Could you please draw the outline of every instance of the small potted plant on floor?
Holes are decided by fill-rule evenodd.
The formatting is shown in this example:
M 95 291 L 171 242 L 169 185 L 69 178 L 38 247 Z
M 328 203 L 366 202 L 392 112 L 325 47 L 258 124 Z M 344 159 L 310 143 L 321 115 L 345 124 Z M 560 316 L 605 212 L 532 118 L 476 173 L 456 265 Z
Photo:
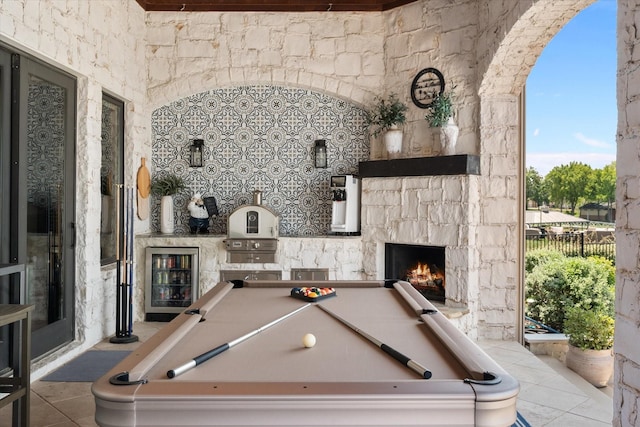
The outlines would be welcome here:
M 387 98 L 376 98 L 376 105 L 371 111 L 367 112 L 367 123 L 375 128 L 372 133 L 374 137 L 378 136 L 380 133 L 384 133 L 384 138 L 385 146 L 390 157 L 396 156 L 401 152 L 403 135 L 402 130 L 397 127 L 406 122 L 406 116 L 407 106 L 398 99 L 397 95 L 392 94 Z
M 563 332 L 569 336 L 569 347 L 566 357 L 566 365 L 596 387 L 602 387 L 606 386 L 613 372 L 613 357 L 614 319 L 608 313 L 592 308 L 587 309 L 579 307 L 572 307 L 567 310 L 565 319 Z
M 162 233 L 169 234 L 173 233 L 174 229 L 174 218 L 173 195 L 186 188 L 186 186 L 183 179 L 173 174 L 168 174 L 152 180 L 151 186 L 151 190 L 153 194 L 161 197 L 160 212 L 160 228 Z
M 425 117 L 430 127 L 440 129 L 441 152 L 445 155 L 451 155 L 455 154 L 455 147 L 457 140 L 459 129 L 453 119 L 453 93 L 444 91 L 435 95 L 427 113 Z

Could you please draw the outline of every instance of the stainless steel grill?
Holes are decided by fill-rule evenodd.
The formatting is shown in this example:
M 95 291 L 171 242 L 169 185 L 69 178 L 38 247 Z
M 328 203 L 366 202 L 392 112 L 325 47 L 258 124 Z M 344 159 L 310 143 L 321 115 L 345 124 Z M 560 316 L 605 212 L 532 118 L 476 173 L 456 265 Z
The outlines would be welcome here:
M 258 204 L 241 206 L 231 213 L 228 219 L 228 237 L 224 241 L 227 251 L 227 262 L 234 263 L 275 263 L 275 253 L 277 249 L 277 240 L 279 229 L 279 216 L 269 209 Z M 253 200 L 261 201 L 259 197 Z

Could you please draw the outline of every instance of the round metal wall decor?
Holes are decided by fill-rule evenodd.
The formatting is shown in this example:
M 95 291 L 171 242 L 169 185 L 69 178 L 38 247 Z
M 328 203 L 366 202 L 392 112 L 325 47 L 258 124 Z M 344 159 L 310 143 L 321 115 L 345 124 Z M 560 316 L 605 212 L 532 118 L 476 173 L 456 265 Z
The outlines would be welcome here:
M 443 74 L 438 70 L 434 68 L 427 68 L 420 71 L 413 80 L 411 87 L 411 98 L 415 105 L 424 109 L 429 108 L 435 96 L 444 92 L 445 83 Z

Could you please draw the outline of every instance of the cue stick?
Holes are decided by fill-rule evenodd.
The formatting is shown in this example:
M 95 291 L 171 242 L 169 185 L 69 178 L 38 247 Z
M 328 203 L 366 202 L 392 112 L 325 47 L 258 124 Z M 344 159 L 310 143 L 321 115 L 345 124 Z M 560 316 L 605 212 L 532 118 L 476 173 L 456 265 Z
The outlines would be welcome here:
M 383 343 L 374 337 L 368 334 L 326 308 L 320 304 L 316 305 L 322 310 L 368 340 L 373 343 L 386 353 L 393 357 L 396 360 L 419 374 L 422 378 L 427 379 L 431 378 L 432 374 L 430 370 L 427 369 L 418 363 L 389 346 Z
M 129 279 L 127 284 L 129 289 L 129 293 L 128 297 L 129 301 L 129 309 L 128 316 L 129 320 L 127 334 L 129 336 L 131 336 L 133 329 L 133 306 L 132 302 L 133 294 L 133 275 L 134 253 L 133 237 L 134 235 L 134 222 L 135 220 L 133 207 L 134 195 L 134 189 L 132 186 L 129 190 L 130 194 L 129 199 L 130 232 L 130 236 L 129 263 Z
M 133 223 L 134 219 L 133 214 L 133 187 L 127 189 L 127 199 L 128 203 L 127 210 L 127 215 L 129 219 L 127 228 L 129 233 L 129 250 L 127 253 L 127 267 L 129 272 L 129 276 L 127 281 L 127 285 L 129 293 L 128 298 L 128 312 L 127 314 L 128 318 L 127 331 L 126 336 L 131 336 L 131 332 L 133 331 L 133 306 L 132 302 L 133 298 Z
M 198 356 L 178 367 L 167 372 L 167 378 L 173 378 L 185 372 L 210 359 L 223 352 L 248 339 L 254 336 L 272 326 L 296 314 L 311 305 L 311 303 L 307 303 L 307 304 L 279 318 L 236 339 L 221 345 Z
M 123 237 L 121 234 L 123 233 L 122 224 L 123 219 L 121 215 L 121 211 L 123 202 L 122 185 L 117 183 L 116 187 L 117 191 L 116 214 L 116 257 L 117 261 L 116 282 L 116 336 L 119 336 L 121 331 L 121 324 L 120 319 L 121 315 L 120 310 L 121 290 L 122 270 L 122 258 L 124 246 Z

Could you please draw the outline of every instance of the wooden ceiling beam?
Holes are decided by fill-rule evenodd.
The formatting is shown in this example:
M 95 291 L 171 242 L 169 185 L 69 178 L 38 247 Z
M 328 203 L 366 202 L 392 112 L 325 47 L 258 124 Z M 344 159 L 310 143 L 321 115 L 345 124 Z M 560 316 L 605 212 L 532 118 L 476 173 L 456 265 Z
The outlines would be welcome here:
M 146 11 L 200 12 L 215 11 L 222 12 L 227 11 L 250 12 L 321 12 L 325 11 L 340 12 L 358 11 L 371 12 L 388 10 L 417 0 L 136 0 L 139 5 Z

